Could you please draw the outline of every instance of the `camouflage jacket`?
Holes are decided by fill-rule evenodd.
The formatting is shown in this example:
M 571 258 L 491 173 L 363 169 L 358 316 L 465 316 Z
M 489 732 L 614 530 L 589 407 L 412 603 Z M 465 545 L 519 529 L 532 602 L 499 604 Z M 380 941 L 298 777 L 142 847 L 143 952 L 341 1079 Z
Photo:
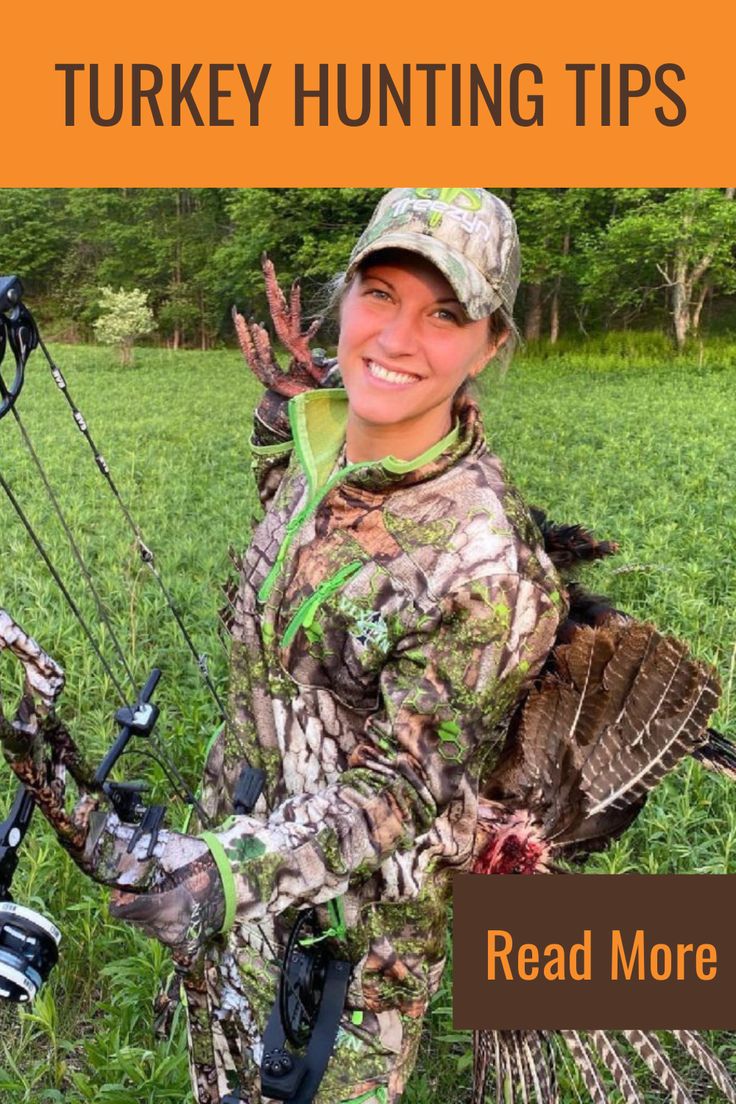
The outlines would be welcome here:
M 189 995 L 195 1072 L 201 1104 L 209 1104 L 207 1085 L 242 1079 L 273 999 L 274 980 L 257 924 L 278 946 L 298 907 L 315 904 L 355 965 L 348 1003 L 352 1022 L 389 1037 L 402 1019 L 418 1022 L 441 975 L 446 941 L 447 872 L 469 862 L 476 827 L 477 779 L 498 749 L 497 727 L 552 646 L 564 599 L 537 529 L 485 443 L 478 406 L 466 396 L 458 403 L 454 430 L 417 460 L 341 464 L 348 399 L 342 389 L 306 391 L 288 403 L 293 440 L 265 444 L 257 431 L 253 446 L 254 466 L 265 511 L 242 562 L 232 624 L 231 723 L 221 731 L 206 760 L 202 802 L 219 829 L 204 834 L 224 880 L 227 901 L 225 933 L 210 950 L 205 981 Z M 251 816 L 232 816 L 234 790 L 245 762 L 266 768 L 267 786 Z M 204 1037 L 217 1020 L 214 1042 Z

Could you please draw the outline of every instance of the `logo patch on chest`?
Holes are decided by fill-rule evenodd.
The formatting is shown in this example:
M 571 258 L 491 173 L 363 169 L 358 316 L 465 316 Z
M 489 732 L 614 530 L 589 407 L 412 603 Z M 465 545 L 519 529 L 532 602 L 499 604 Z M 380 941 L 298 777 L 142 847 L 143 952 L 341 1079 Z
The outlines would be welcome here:
M 350 599 L 343 596 L 339 602 L 339 608 L 341 613 L 354 622 L 348 629 L 350 636 L 363 646 L 373 646 L 385 652 L 389 649 L 389 639 L 388 628 L 384 619 L 380 612 L 376 610 L 369 610 L 362 608 Z

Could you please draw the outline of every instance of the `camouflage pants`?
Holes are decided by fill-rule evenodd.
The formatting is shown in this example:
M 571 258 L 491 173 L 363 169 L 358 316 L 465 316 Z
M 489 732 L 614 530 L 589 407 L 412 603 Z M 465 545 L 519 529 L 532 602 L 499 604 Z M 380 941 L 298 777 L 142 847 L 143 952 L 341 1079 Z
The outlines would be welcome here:
M 392 1010 L 364 1018 L 365 1028 L 357 1028 L 345 1018 L 345 1025 L 340 1028 L 332 1057 L 315 1100 L 315 1104 L 393 1104 L 400 1099 L 415 1063 L 420 1040 L 424 1008 L 421 1015 L 408 1015 Z

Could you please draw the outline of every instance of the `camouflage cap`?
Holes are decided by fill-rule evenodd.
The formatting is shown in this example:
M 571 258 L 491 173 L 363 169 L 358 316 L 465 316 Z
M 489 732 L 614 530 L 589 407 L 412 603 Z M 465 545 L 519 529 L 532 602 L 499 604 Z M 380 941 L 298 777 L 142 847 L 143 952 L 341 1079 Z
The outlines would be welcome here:
M 513 327 L 512 311 L 520 277 L 520 249 L 516 225 L 511 211 L 503 201 L 484 189 L 399 188 L 389 191 L 378 204 L 368 225 L 352 251 L 346 278 L 350 278 L 364 259 L 376 251 L 391 248 L 402 249 L 422 255 L 438 268 L 449 282 L 471 320 L 486 318 L 500 307 L 509 325 Z

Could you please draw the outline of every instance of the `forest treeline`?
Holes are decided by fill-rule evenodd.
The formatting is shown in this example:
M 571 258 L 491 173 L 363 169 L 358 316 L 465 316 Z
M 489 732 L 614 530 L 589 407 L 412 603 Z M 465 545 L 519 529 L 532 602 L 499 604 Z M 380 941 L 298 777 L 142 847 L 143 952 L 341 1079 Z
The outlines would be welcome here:
M 230 311 L 232 304 L 260 318 L 267 315 L 260 273 L 260 255 L 267 250 L 284 282 L 301 275 L 307 309 L 319 314 L 325 284 L 345 266 L 350 249 L 382 190 L 336 189 L 0 189 L 0 272 L 21 275 L 28 299 L 50 335 L 68 341 L 90 341 L 103 286 L 145 289 L 157 324 L 149 340 L 174 347 L 208 348 L 233 341 Z M 523 271 L 517 319 L 527 341 L 643 326 L 669 330 L 679 347 L 694 335 L 736 328 L 736 188 L 716 189 L 495 189 L 514 209 L 522 241 Z

